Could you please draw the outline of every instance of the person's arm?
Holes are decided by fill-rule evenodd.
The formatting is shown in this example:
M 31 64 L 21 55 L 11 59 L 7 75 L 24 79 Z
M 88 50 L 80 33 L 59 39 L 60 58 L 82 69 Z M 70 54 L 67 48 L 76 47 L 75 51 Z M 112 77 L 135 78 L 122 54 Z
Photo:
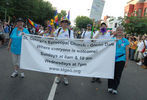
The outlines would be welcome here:
M 7 24 L 10 25 L 10 17 L 9 15 Z
M 12 42 L 12 39 L 10 39 L 8 45 L 8 51 L 10 51 L 10 47 Z
M 125 66 L 126 68 L 129 60 L 129 46 L 130 45 L 126 46 L 126 61 Z

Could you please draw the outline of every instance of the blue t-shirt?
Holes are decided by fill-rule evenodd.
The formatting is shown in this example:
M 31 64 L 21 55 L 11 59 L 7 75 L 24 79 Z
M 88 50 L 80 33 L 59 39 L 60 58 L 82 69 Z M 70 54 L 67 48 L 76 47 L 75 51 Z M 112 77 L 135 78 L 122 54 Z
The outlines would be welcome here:
M 115 62 L 124 61 L 126 61 L 126 46 L 130 45 L 129 44 L 129 42 L 126 38 L 122 38 L 122 39 L 117 41 L 116 46 L 116 58 Z
M 28 30 L 24 28 L 23 31 L 18 31 L 17 28 L 18 27 L 14 28 L 11 35 L 10 36 L 11 40 L 12 38 L 11 47 L 11 52 L 17 55 L 20 55 L 21 53 L 21 45 L 22 37 L 21 33 L 24 32 L 25 34 L 29 34 L 29 31 Z

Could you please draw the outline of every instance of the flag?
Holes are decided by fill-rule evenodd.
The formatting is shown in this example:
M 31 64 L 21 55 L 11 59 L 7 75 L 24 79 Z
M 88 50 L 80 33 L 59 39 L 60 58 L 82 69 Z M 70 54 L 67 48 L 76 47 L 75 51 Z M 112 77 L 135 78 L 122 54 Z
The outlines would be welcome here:
M 58 14 L 56 9 L 54 20 L 55 18 L 55 23 L 59 22 L 58 21 Z
M 54 25 L 54 20 L 52 19 L 51 18 L 50 25 Z
M 33 21 L 28 18 L 29 23 L 35 28 L 37 29 L 38 27 L 38 25 L 33 22 Z
M 70 9 L 68 12 L 68 16 L 67 17 L 69 21 L 70 19 Z
M 57 26 L 59 25 L 58 22 L 58 13 L 56 9 L 54 20 L 54 24 L 55 22 Z
M 55 19 L 55 23 L 58 23 L 58 15 L 56 15 L 54 19 Z

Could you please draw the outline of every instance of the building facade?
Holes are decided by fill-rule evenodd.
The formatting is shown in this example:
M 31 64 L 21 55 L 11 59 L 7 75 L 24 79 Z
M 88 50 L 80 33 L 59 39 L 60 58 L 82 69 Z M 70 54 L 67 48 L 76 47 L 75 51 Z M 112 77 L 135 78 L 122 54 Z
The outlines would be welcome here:
M 146 17 L 147 15 L 147 0 L 130 0 L 125 7 L 125 16 L 129 16 L 127 17 L 133 16 Z
M 97 21 L 101 20 L 102 15 L 105 3 L 105 1 L 103 0 L 93 0 L 93 1 L 90 14 L 90 18 L 95 19 L 95 21 Z
M 118 18 L 111 16 L 104 16 L 104 21 L 107 25 L 107 28 L 112 29 L 112 31 L 116 31 L 116 28 L 121 25 L 121 20 Z

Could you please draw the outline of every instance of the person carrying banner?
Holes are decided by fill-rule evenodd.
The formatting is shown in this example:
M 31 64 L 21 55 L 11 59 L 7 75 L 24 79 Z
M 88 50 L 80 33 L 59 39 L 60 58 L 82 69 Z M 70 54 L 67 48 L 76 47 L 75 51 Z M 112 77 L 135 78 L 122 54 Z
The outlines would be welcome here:
M 73 31 L 68 28 L 70 24 L 70 22 L 67 18 L 63 18 L 62 20 L 61 18 L 61 23 L 60 21 L 61 27 L 56 30 L 55 33 L 55 37 L 57 37 L 59 39 L 73 39 L 74 38 Z M 69 82 L 66 76 L 64 74 L 64 84 L 67 85 L 69 84 Z M 60 80 L 61 75 L 58 75 L 56 81 L 57 84 L 60 83 L 61 79 Z
M 90 24 L 87 25 L 87 30 L 82 33 L 81 38 L 84 39 L 84 42 L 90 42 L 91 40 L 89 39 L 92 39 L 93 38 L 91 33 L 92 33 L 91 29 L 92 31 L 92 25 Z M 88 40 L 86 40 L 87 38 Z
M 94 36 L 94 39 L 110 39 L 111 37 L 110 32 L 107 31 L 107 27 L 106 23 L 101 23 L 100 30 L 99 32 L 98 30 Z
M 107 27 L 106 23 L 101 23 L 100 30 L 101 31 L 97 31 L 93 37 L 95 39 L 111 39 L 111 37 L 110 32 L 107 31 Z M 92 81 L 90 82 L 95 83 L 96 82 L 101 83 L 101 79 L 99 78 L 92 78 Z
M 124 67 L 126 68 L 127 64 L 128 64 L 129 56 L 129 41 L 125 38 L 123 38 L 123 27 L 118 27 L 116 30 L 116 35 L 115 39 L 117 39 L 116 48 L 115 64 L 114 77 L 114 79 L 108 79 L 108 92 L 113 94 L 117 94 L 118 93 L 117 90 L 118 87 L 120 82 L 121 77 Z
M 11 76 L 13 78 L 17 76 L 18 76 L 18 71 L 20 64 L 20 59 L 21 51 L 21 47 L 22 35 L 25 34 L 29 34 L 29 31 L 23 27 L 24 25 L 24 20 L 22 18 L 18 18 L 16 22 L 17 22 L 17 27 L 14 28 L 10 36 L 10 38 L 8 46 L 8 51 L 10 51 L 11 49 L 12 59 L 13 65 L 15 70 L 14 71 Z M 23 77 L 24 79 L 24 73 L 22 72 L 20 74 L 22 79 Z

